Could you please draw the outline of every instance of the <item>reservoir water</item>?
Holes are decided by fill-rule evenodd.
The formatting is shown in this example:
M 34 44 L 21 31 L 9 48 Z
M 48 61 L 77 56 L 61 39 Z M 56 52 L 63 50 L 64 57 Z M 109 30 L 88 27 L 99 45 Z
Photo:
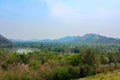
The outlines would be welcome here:
M 24 53 L 33 52 L 34 50 L 33 49 L 21 48 L 19 50 L 18 48 L 16 52 L 19 53 Z

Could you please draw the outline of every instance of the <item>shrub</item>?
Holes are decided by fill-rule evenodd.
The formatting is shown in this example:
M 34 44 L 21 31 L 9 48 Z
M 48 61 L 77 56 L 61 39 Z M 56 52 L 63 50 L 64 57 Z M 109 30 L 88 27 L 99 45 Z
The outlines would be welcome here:
M 56 80 L 69 80 L 73 77 L 72 76 L 69 72 L 69 68 L 65 66 L 58 68 L 56 72 Z

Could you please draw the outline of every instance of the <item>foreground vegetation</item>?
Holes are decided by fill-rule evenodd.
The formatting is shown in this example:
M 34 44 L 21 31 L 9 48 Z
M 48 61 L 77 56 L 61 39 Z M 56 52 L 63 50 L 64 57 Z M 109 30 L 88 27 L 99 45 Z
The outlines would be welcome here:
M 119 64 L 120 62 L 120 52 L 117 52 L 113 51 L 100 53 L 95 49 L 87 48 L 85 49 L 80 49 L 78 53 L 71 54 L 67 54 L 60 52 L 51 52 L 46 49 L 39 51 L 30 52 L 26 54 L 27 53 L 20 54 L 15 52 L 11 52 L 6 50 L 0 50 L 0 79 L 7 80 L 68 80 L 73 79 L 80 78 L 92 75 L 94 75 L 99 73 L 103 73 L 108 71 L 112 71 L 116 69 L 120 68 Z
M 118 70 L 111 71 L 104 73 L 99 74 L 92 76 L 90 76 L 85 78 L 77 79 L 80 80 L 120 80 L 120 69 Z

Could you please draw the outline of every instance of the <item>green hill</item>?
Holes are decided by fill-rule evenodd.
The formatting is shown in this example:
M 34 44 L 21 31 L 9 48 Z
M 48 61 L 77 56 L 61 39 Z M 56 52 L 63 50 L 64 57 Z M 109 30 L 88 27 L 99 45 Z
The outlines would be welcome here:
M 10 48 L 15 46 L 15 43 L 6 38 L 0 34 L 0 48 Z
M 98 75 L 90 76 L 85 78 L 77 79 L 78 80 L 120 80 L 120 69 L 118 70 L 110 71 L 106 73 L 96 74 Z

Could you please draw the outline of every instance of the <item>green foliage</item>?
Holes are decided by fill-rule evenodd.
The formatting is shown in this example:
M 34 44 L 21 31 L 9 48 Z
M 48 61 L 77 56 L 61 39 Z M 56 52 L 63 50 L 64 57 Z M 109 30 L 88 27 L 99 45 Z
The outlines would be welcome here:
M 81 62 L 79 54 L 72 54 L 68 56 L 67 59 L 69 63 L 73 66 L 78 66 Z
M 101 64 L 108 64 L 109 60 L 108 57 L 107 57 L 104 55 L 100 55 L 100 60 Z
M 57 75 L 56 80 L 70 80 L 71 78 L 71 73 L 70 75 L 68 67 L 64 66 L 66 67 L 61 67 L 57 69 L 56 74 Z
M 71 74 L 71 78 L 74 79 L 75 78 L 79 78 L 80 76 L 80 67 L 78 66 L 73 66 L 75 67 L 70 67 L 69 73 Z
M 95 52 L 91 49 L 90 48 L 86 49 L 85 51 L 82 51 L 84 52 L 80 54 L 84 54 L 83 55 L 84 59 L 83 57 L 83 62 L 88 65 L 95 65 L 96 63 L 95 56 Z
M 53 50 L 54 51 L 55 47 L 51 49 L 49 48 L 41 49 L 43 50 L 39 51 L 30 52 L 26 54 L 25 53 L 21 54 L 4 50 L 0 50 L 0 78 L 6 80 L 68 80 L 81 77 L 84 77 L 96 74 L 98 72 L 103 72 L 115 69 L 116 68 L 120 68 L 118 65 L 120 61 L 120 56 L 119 52 L 112 51 L 108 53 L 107 51 L 103 52 L 102 53 L 95 49 L 90 48 L 84 49 L 83 48 L 87 46 L 85 46 L 84 45 L 82 49 L 79 49 L 79 47 L 74 47 L 68 48 L 68 46 L 64 46 L 66 45 L 55 48 L 58 49 L 64 47 L 62 50 L 66 51 L 65 53 L 61 51 L 55 52 L 52 52 L 48 50 Z M 81 53 L 70 54 L 66 53 L 75 49 L 80 50 L 80 52 Z M 110 63 L 110 65 L 107 64 Z M 107 66 L 107 67 L 104 66 L 108 65 Z M 43 45 L 42 46 L 43 48 Z
M 41 62 L 37 60 L 34 59 L 30 61 L 29 66 L 33 69 L 38 69 L 40 66 Z

